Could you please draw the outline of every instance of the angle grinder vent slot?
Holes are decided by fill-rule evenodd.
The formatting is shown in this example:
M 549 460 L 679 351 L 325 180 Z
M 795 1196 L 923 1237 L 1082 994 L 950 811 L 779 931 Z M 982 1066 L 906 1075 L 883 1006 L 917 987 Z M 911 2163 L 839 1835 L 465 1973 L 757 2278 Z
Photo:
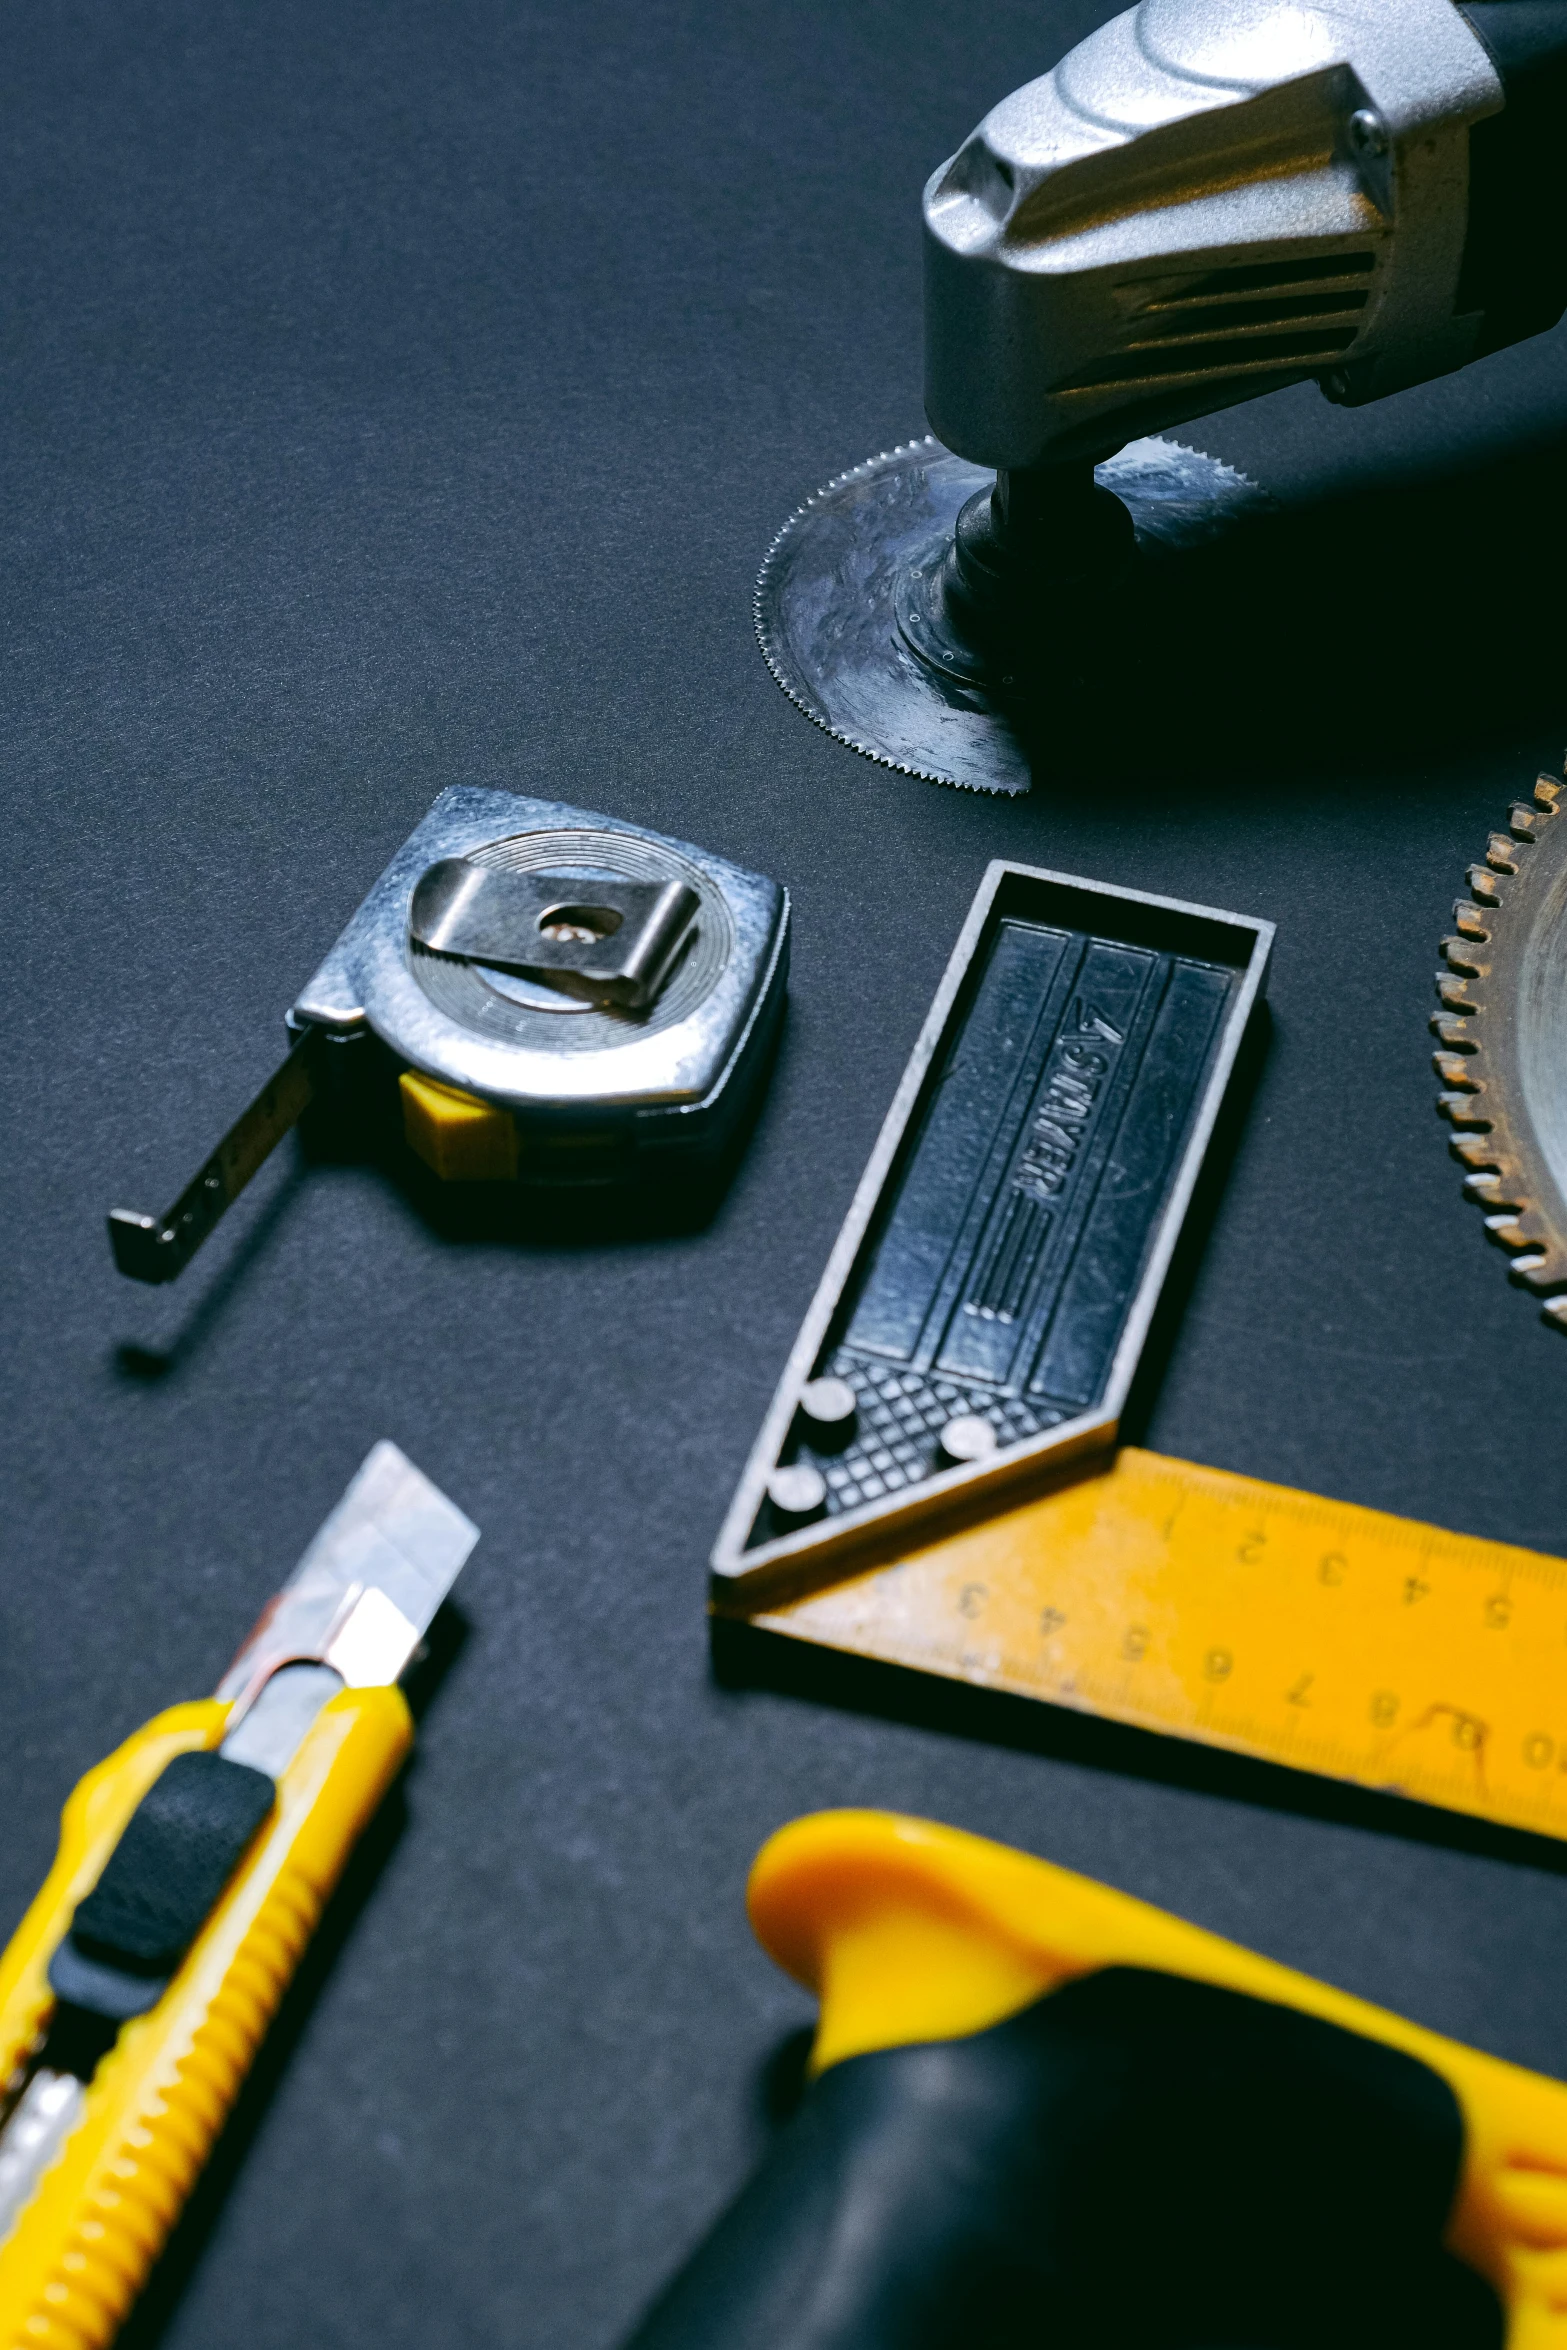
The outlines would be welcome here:
M 1106 389 L 1171 376 L 1224 375 L 1283 364 L 1306 372 L 1335 361 L 1354 338 L 1360 313 L 1369 301 L 1374 254 L 1362 253 L 1220 269 L 1186 282 L 1165 278 L 1120 289 L 1130 305 L 1122 353 L 1066 380 L 1056 389 Z
M 1118 358 L 1075 374 L 1052 387 L 1055 391 L 1096 390 L 1176 379 L 1208 378 L 1209 387 L 1236 379 L 1251 380 L 1265 372 L 1307 376 L 1333 364 L 1355 339 L 1355 326 L 1263 335 L 1244 329 L 1229 337 L 1217 334 L 1218 321 L 1209 314 L 1203 318 L 1204 339 L 1181 344 L 1167 343 L 1151 347 L 1135 345 Z
M 1375 267 L 1375 255 L 1365 252 L 1275 263 L 1249 264 L 1213 271 L 1183 286 L 1178 294 L 1155 292 L 1141 307 L 1151 309 L 1174 303 L 1227 299 L 1267 291 L 1287 292 L 1368 277 Z
M 1232 304 L 1217 310 L 1200 305 L 1160 305 L 1145 316 L 1139 342 L 1180 337 L 1228 335 L 1261 327 L 1288 327 L 1301 320 L 1350 315 L 1363 309 L 1369 296 L 1365 287 L 1342 288 Z

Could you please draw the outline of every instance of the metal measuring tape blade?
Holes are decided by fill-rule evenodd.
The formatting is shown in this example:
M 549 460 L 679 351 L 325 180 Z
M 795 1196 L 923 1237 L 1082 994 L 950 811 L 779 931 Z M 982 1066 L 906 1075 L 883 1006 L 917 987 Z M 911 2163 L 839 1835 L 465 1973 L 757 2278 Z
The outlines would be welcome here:
M 314 1101 L 365 1105 L 377 1086 L 398 1086 L 406 1141 L 440 1178 L 574 1186 L 685 1177 L 718 1161 L 740 1122 L 782 1006 L 788 966 L 789 900 L 783 887 L 693 846 L 575 807 L 469 786 L 446 790 L 389 864 L 286 1018 L 296 1041 L 284 1063 L 164 1216 L 113 1210 L 108 1227 L 118 1270 L 148 1283 L 175 1278 L 276 1145 Z

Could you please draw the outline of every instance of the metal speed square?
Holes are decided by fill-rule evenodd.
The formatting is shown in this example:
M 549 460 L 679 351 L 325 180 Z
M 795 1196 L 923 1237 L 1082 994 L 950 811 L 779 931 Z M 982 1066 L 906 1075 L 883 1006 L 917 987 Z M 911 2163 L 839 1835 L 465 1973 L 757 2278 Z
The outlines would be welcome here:
M 748 1465 L 712 1560 L 715 1607 L 749 1614 L 773 1588 L 815 1578 L 828 1562 L 1075 1455 L 1109 1449 L 1247 1023 L 1262 992 L 1274 926 L 1260 920 L 1001 861 L 989 866 Z
M 761 1634 L 1059 1706 L 1558 1839 L 1567 1837 L 1567 1705 L 1560 1665 L 1567 1560 L 1117 1443 L 1120 1414 L 1248 1019 L 1261 993 L 1273 930 L 1264 922 L 1001 863 L 990 867 L 753 1453 L 712 1561 L 711 1609 Z

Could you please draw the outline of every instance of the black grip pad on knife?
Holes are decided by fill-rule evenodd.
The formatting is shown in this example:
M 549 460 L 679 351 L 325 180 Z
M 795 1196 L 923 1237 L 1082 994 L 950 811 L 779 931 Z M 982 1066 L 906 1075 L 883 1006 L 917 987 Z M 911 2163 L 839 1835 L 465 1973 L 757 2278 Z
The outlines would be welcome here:
M 203 1749 L 177 1755 L 154 1782 L 127 1823 L 93 1890 L 82 1901 L 50 1965 L 50 1982 L 60 2000 L 89 2013 L 118 2021 L 150 2009 L 194 1941 L 275 1800 L 275 1784 L 266 1773 Z

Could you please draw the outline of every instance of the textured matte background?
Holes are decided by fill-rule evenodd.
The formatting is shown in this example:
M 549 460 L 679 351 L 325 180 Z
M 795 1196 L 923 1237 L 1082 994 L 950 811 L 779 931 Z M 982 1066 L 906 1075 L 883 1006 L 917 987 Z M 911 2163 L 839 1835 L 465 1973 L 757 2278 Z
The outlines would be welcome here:
M 706 1550 L 981 868 L 997 852 L 1271 915 L 1280 923 L 1270 1057 L 1147 1426 L 1164 1449 L 1550 1548 L 1567 1547 L 1566 1352 L 1486 1247 L 1435 1118 L 1425 1029 L 1435 948 L 1466 863 L 1567 726 L 1551 555 L 1564 515 L 1561 337 L 1355 416 L 1294 390 L 1189 435 L 1263 477 L 1298 515 L 1250 610 L 1198 633 L 1179 690 L 1143 688 L 1136 640 L 1102 737 L 1027 803 L 991 803 L 890 776 L 815 732 L 770 683 L 750 633 L 755 564 L 788 509 L 831 473 L 920 428 L 917 191 L 985 107 L 1092 26 L 1093 5 L 913 0 L 597 0 L 580 7 L 412 0 L 6 2 L 0 10 L 0 596 L 6 808 L 1 1931 L 47 1867 L 58 1805 L 82 1769 L 164 1702 L 205 1690 L 374 1437 L 393 1435 L 484 1527 L 461 1593 L 470 1632 L 431 1704 L 403 1806 L 389 1809 L 131 2339 L 138 2350 L 610 2345 L 752 2160 L 804 2001 L 750 1945 L 740 1903 L 748 1858 L 777 1822 L 823 1803 L 903 1805 L 1017 1841 L 1528 2063 L 1567 2073 L 1560 1967 L 1567 1889 L 1553 1855 L 1126 1738 L 944 1707 L 891 1682 L 764 1690 L 715 1682 L 702 1615 Z M 793 1009 L 774 1085 L 737 1183 L 705 1232 L 529 1243 L 443 1235 L 385 1172 L 278 1161 L 177 1291 L 138 1293 L 111 1273 L 102 1212 L 170 1195 L 274 1059 L 281 1011 L 411 822 L 454 780 L 538 790 L 646 820 L 786 879 L 798 913 Z

